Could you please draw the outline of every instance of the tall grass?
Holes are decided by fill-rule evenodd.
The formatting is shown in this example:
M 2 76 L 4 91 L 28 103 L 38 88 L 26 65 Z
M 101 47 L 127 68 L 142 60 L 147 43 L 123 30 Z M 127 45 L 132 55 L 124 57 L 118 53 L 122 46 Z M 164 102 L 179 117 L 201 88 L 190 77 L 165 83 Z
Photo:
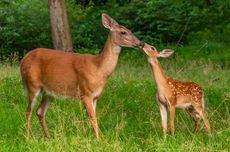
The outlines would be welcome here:
M 0 66 L 0 151 L 220 151 L 230 151 L 230 110 L 230 70 L 227 61 L 219 62 L 217 55 L 216 60 L 206 59 L 205 56 L 193 58 L 185 57 L 176 52 L 173 58 L 166 59 L 162 59 L 161 62 L 167 74 L 172 77 L 181 80 L 191 80 L 200 84 L 205 89 L 206 109 L 211 126 L 213 135 L 209 138 L 202 122 L 199 124 L 200 129 L 197 133 L 193 132 L 194 126 L 192 118 L 187 113 L 182 110 L 176 110 L 175 131 L 174 137 L 168 133 L 166 140 L 162 139 L 159 108 L 155 101 L 155 83 L 152 77 L 151 71 L 146 59 L 143 56 L 136 60 L 128 61 L 124 61 L 122 58 L 126 58 L 125 54 L 121 54 L 121 59 L 115 72 L 109 80 L 101 98 L 98 102 L 97 111 L 101 138 L 96 140 L 88 120 L 87 114 L 82 104 L 78 101 L 70 99 L 65 100 L 61 99 L 55 99 L 47 113 L 47 123 L 52 137 L 49 140 L 44 138 L 42 130 L 35 113 L 38 103 L 36 106 L 32 118 L 32 132 L 30 140 L 26 141 L 25 136 L 25 130 L 27 98 L 22 86 L 22 83 L 19 74 L 19 66 L 10 66 L 6 64 Z M 223 56 L 228 55 L 228 51 L 224 51 Z M 184 49 L 186 52 L 189 48 Z

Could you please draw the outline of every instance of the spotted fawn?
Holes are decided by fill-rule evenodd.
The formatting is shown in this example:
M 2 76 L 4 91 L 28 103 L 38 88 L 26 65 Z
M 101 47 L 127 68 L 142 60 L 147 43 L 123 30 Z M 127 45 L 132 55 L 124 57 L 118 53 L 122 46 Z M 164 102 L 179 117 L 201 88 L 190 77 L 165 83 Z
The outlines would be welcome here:
M 209 135 L 211 135 L 210 125 L 204 110 L 205 107 L 204 102 L 204 96 L 202 88 L 197 84 L 193 82 L 184 82 L 175 80 L 166 76 L 163 69 L 158 61 L 158 57 L 168 57 L 173 54 L 173 50 L 168 49 L 158 52 L 156 48 L 146 43 L 145 44 L 143 49 L 147 56 L 156 82 L 157 88 L 156 99 L 159 104 L 162 124 L 162 130 L 164 137 L 166 137 L 167 127 L 167 107 L 169 107 L 170 117 L 170 131 L 173 136 L 174 132 L 174 128 L 175 108 L 177 107 L 186 109 L 193 118 L 195 123 L 195 132 L 197 129 L 198 123 L 201 117 L 202 118 L 207 129 Z

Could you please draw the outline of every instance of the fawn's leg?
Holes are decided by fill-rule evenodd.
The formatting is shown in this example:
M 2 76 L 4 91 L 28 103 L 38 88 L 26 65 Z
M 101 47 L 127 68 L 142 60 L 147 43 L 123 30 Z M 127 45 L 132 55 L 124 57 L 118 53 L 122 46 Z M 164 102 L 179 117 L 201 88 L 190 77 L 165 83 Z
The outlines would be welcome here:
M 170 129 L 171 135 L 174 135 L 174 130 L 175 132 L 174 126 L 175 112 L 175 106 L 174 105 L 170 105 L 170 110 L 169 108 L 170 112 Z
M 92 127 L 93 127 L 96 138 L 99 138 L 98 125 L 97 119 L 96 116 L 96 106 L 94 106 L 93 99 L 90 97 L 86 96 L 84 97 L 83 98 L 83 102 L 89 116 Z M 94 109 L 95 107 L 95 111 Z
M 202 116 L 201 117 L 204 121 L 204 123 L 206 127 L 207 131 L 210 137 L 211 135 L 211 131 L 210 124 L 207 118 L 206 114 L 203 109 L 202 109 L 200 113 L 198 113 Z
M 211 130 L 209 122 L 206 115 L 204 111 L 204 108 L 200 106 L 197 106 L 193 108 L 195 108 L 195 109 L 199 114 L 204 121 L 205 126 L 208 132 L 209 136 L 211 136 Z
M 161 125 L 162 129 L 163 137 L 166 138 L 167 128 L 167 109 L 166 105 L 165 105 L 161 103 L 157 92 L 156 94 L 156 100 L 158 104 L 160 109 L 161 121 Z
M 50 99 L 51 97 L 45 94 L 44 94 L 42 98 L 42 100 L 37 110 L 37 115 L 41 124 L 42 127 L 45 135 L 46 137 L 50 137 L 48 129 L 45 118 L 46 113 L 50 104 Z
M 159 103 L 161 118 L 161 124 L 162 128 L 163 136 L 166 137 L 167 129 L 167 110 L 166 106 L 160 103 Z
M 194 123 L 194 131 L 196 132 L 198 129 L 198 125 L 200 118 L 200 116 L 193 107 L 189 107 L 187 110 L 188 113 L 193 117 Z

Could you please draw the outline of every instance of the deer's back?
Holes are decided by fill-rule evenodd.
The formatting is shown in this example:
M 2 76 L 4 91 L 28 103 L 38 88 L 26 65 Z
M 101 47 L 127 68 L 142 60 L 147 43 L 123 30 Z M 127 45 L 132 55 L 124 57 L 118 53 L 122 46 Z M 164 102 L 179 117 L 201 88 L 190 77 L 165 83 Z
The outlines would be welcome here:
M 48 49 L 43 48 L 39 48 L 30 52 L 22 59 L 21 64 L 21 75 L 24 82 L 28 90 L 32 87 L 40 87 L 48 92 L 55 93 L 65 96 L 79 96 L 89 92 L 98 86 L 100 82 L 96 78 L 100 79 L 101 78 L 100 74 L 97 69 L 97 66 L 94 61 L 95 56 L 87 54 L 80 54 L 67 52 Z

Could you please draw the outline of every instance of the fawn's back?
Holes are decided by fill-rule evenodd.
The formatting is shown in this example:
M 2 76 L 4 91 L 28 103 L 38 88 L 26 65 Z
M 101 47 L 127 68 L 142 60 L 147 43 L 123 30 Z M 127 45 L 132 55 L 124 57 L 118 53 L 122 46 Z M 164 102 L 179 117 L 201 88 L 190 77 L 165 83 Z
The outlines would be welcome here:
M 174 80 L 170 78 L 169 77 L 167 82 L 169 87 L 171 91 L 171 97 L 168 98 L 173 98 L 175 102 L 174 104 L 178 107 L 185 108 L 190 105 L 199 104 L 202 102 L 203 95 L 203 91 L 201 87 L 197 84 L 194 82 L 185 82 Z

